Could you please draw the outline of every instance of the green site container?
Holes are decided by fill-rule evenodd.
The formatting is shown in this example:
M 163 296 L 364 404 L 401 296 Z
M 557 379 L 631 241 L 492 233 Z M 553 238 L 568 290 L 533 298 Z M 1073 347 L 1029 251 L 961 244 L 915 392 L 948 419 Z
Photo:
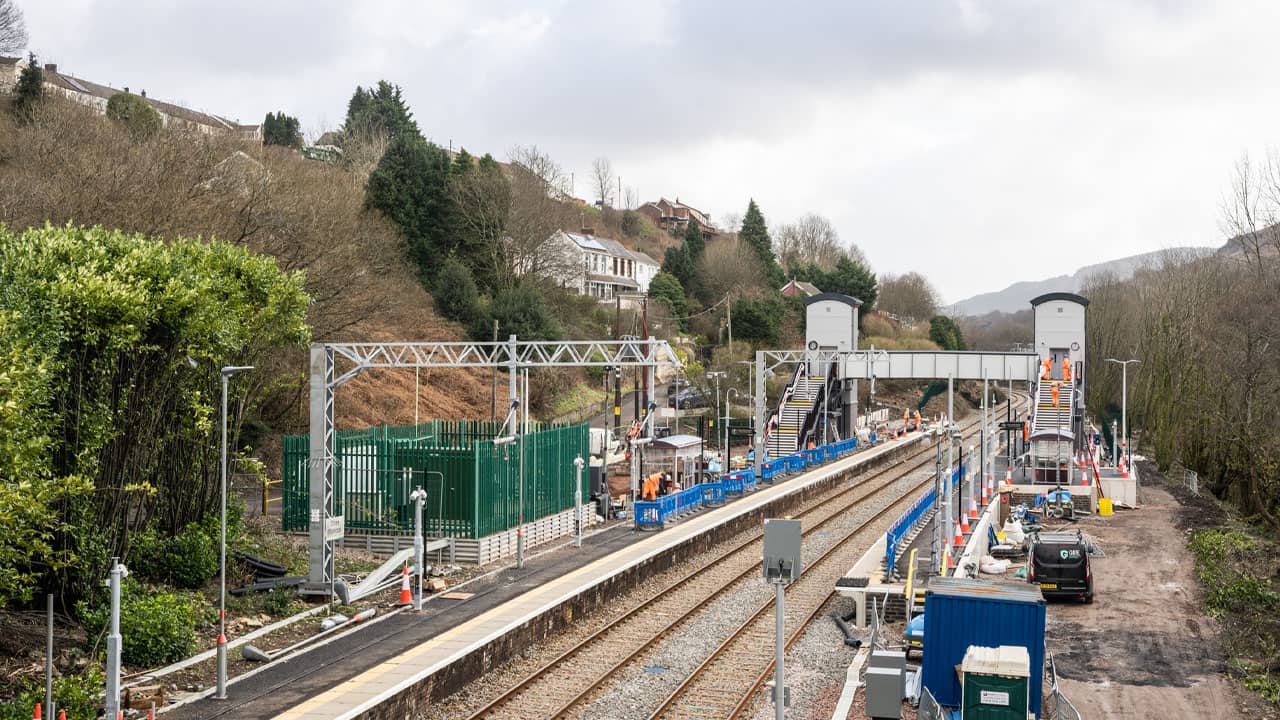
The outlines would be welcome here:
M 971 645 L 967 650 L 961 667 L 962 679 L 962 720 L 1026 720 L 1028 716 L 1030 675 L 1030 659 L 1026 648 L 1018 646 L 983 647 Z

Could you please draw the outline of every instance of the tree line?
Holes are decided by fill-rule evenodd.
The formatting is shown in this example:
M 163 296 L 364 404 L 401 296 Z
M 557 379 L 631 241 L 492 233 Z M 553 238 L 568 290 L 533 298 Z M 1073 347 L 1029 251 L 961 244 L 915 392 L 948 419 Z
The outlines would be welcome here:
M 1233 235 L 1226 247 L 1211 256 L 1170 254 L 1127 281 L 1105 276 L 1092 280 L 1082 291 L 1090 299 L 1088 341 L 1092 360 L 1088 402 L 1090 411 L 1105 422 L 1120 416 L 1121 371 L 1104 358 L 1137 359 L 1142 363 L 1130 366 L 1128 377 L 1129 424 L 1140 451 L 1152 455 L 1163 468 L 1177 462 L 1199 473 L 1201 485 L 1238 506 L 1249 518 L 1272 529 L 1280 529 L 1280 440 L 1275 432 L 1280 416 L 1280 358 L 1276 352 L 1280 334 L 1280 172 L 1274 158 L 1261 168 L 1244 159 L 1236 169 L 1223 223 Z

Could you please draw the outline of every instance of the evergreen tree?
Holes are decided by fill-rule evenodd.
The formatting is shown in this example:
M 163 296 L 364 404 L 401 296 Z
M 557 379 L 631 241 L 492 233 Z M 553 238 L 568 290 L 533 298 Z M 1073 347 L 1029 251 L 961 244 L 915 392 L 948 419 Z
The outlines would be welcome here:
M 696 263 L 702 256 L 705 250 L 705 240 L 699 225 L 691 220 L 686 227 L 683 240 L 691 259 Z
M 650 282 L 648 293 L 649 297 L 666 303 L 681 330 L 686 332 L 688 328 L 688 306 L 684 290 L 679 281 L 675 276 L 667 272 L 659 272 Z
M 671 275 L 679 282 L 682 287 L 687 287 L 692 281 L 695 271 L 695 266 L 685 244 L 678 248 L 667 248 L 661 270 L 666 273 Z
M 960 329 L 953 319 L 944 315 L 933 316 L 930 322 L 930 329 L 929 336 L 942 350 L 961 351 L 967 349 Z
M 276 113 L 267 113 L 263 125 L 263 139 L 264 145 L 274 145 L 298 149 L 304 145 L 299 120 L 295 117 L 290 116 L 282 112 Z
M 469 154 L 463 147 L 452 161 L 451 168 L 451 172 L 455 175 L 464 175 L 476 169 L 476 163 L 474 157 Z
M 20 122 L 28 122 L 33 119 L 35 110 L 44 97 L 43 82 L 43 72 L 33 52 L 29 56 L 28 64 L 22 71 L 13 91 L 12 110 Z
M 484 313 L 480 302 L 478 289 L 472 274 L 465 264 L 451 256 L 441 267 L 432 290 L 437 311 L 445 317 L 458 322 L 468 329 L 478 326 Z
M 558 322 L 542 296 L 533 286 L 518 284 L 512 287 L 501 290 L 495 295 L 491 304 L 492 318 L 497 320 L 499 325 L 499 337 L 506 337 L 515 333 L 520 339 L 535 340 L 551 340 L 558 339 L 562 332 Z M 483 335 L 487 337 L 491 327 Z
M 377 86 L 369 90 L 357 87 L 348 105 L 348 112 L 342 128 L 344 133 L 348 135 L 385 133 L 393 139 L 405 134 L 422 137 L 417 124 L 403 99 L 400 87 L 384 80 L 378 82 Z
M 782 321 L 787 307 L 781 295 L 775 291 L 765 296 L 741 298 L 734 302 L 732 308 L 734 337 L 761 344 L 774 345 L 778 344 Z
M 155 136 L 163 126 L 163 122 L 158 112 L 143 98 L 126 92 L 117 92 L 109 98 L 106 109 L 106 117 L 121 123 L 128 130 L 134 141 L 145 141 Z
M 770 284 L 774 287 L 780 287 L 784 281 L 783 273 L 777 263 L 765 220 L 753 198 L 749 203 L 739 234 L 740 238 L 748 243 L 755 251 L 761 260 L 769 279 Z
M 487 153 L 478 160 L 477 167 L 484 172 L 501 172 L 501 165 L 495 160 L 491 154 Z
M 453 250 L 450 223 L 451 208 L 448 185 L 450 162 L 445 150 L 412 134 L 403 134 L 395 137 L 369 178 L 366 190 L 366 205 L 379 210 L 402 230 L 423 278 L 428 281 L 433 277 L 437 264 Z
M 867 312 L 873 308 L 878 295 L 878 287 L 876 275 L 860 262 L 845 254 L 840 257 L 833 271 L 825 273 L 821 283 L 814 282 L 824 291 L 844 294 L 862 301 L 862 312 Z

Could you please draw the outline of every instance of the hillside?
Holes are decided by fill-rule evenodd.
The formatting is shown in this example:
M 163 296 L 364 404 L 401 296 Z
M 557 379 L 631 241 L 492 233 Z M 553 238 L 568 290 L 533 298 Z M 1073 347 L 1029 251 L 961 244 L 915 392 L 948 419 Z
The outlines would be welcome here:
M 6 112 L 0 115 L 0 222 L 14 230 L 53 224 L 99 225 L 159 237 L 217 237 L 273 257 L 283 270 L 305 272 L 306 289 L 313 299 L 307 318 L 315 340 L 462 340 L 466 336 L 456 324 L 436 316 L 431 299 L 406 261 L 403 240 L 381 217 L 363 207 L 363 179 L 339 168 L 303 159 L 294 152 L 224 136 L 202 137 L 166 132 L 144 143 L 135 142 L 117 125 L 66 102 L 46 101 L 38 122 L 19 127 Z M 413 371 L 368 373 L 343 388 L 338 397 L 337 416 L 343 428 L 413 420 Z M 283 432 L 305 431 L 307 355 L 302 349 L 275 354 L 258 377 L 265 388 L 260 415 L 268 437 Z M 489 417 L 489 377 L 470 371 L 435 371 L 423 375 L 418 395 L 421 416 Z
M 1185 247 L 1155 251 L 1081 267 L 1074 274 L 1058 276 L 1042 280 L 1016 282 L 999 291 L 984 293 L 958 301 L 951 306 L 952 314 L 966 316 L 979 316 L 995 311 L 1009 313 L 1016 312 L 1026 309 L 1030 300 L 1040 295 L 1051 292 L 1079 292 L 1089 279 L 1100 275 L 1112 274 L 1121 279 L 1132 277 L 1136 269 L 1155 262 L 1160 256 L 1170 252 L 1205 255 L 1212 253 L 1214 249 L 1205 247 Z

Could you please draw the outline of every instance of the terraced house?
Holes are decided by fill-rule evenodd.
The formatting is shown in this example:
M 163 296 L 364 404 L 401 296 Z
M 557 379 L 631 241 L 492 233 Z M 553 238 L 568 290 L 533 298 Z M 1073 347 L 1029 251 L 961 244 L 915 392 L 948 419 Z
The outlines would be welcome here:
M 165 127 L 173 129 L 181 129 L 209 135 L 224 133 L 233 133 L 250 140 L 262 141 L 262 130 L 260 125 L 247 125 L 210 113 L 194 110 L 172 103 L 149 98 L 143 89 L 138 95 L 158 112 Z M 60 71 L 55 63 L 45 63 L 42 69 L 44 86 L 47 93 L 63 97 L 90 108 L 100 114 L 104 114 L 110 97 L 120 92 L 130 92 L 129 88 L 118 89 L 76 77 Z M 25 58 L 0 57 L 0 92 L 11 91 L 28 62 Z
M 627 248 L 613 239 L 597 236 L 588 228 L 578 233 L 559 231 L 552 237 L 552 243 L 565 255 L 564 267 L 568 268 L 559 279 L 562 286 L 603 301 L 611 300 L 619 293 L 647 293 L 650 282 L 659 270 L 660 265 L 646 254 Z

